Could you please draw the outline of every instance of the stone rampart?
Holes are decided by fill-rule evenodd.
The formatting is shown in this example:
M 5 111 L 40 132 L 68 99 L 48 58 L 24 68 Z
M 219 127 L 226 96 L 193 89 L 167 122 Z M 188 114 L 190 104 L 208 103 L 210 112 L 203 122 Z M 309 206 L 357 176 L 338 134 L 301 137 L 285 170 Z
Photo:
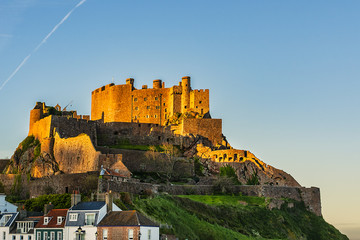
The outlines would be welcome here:
M 90 172 L 74 174 L 64 174 L 54 175 L 49 177 L 37 179 L 29 179 L 27 175 L 5 174 L 0 174 L 0 182 L 4 185 L 6 194 L 10 194 L 11 188 L 13 187 L 16 178 L 19 178 L 20 185 L 19 185 L 21 192 L 22 197 L 28 197 L 32 198 L 41 195 L 48 194 L 49 192 L 59 194 L 68 193 L 72 193 L 73 190 L 79 190 L 82 192 L 87 192 L 89 187 L 96 189 L 96 179 L 98 179 L 99 171 L 93 171 L 95 172 Z
M 303 201 L 307 209 L 319 216 L 321 216 L 321 212 L 320 189 L 315 187 L 308 188 L 302 187 L 269 186 L 267 185 L 235 185 L 233 186 L 228 186 L 227 190 L 235 194 L 241 194 L 249 196 L 265 197 L 279 199 L 288 198 L 297 201 Z M 211 185 L 156 185 L 147 183 L 127 182 L 107 181 L 103 180 L 99 186 L 101 191 L 110 190 L 114 192 L 128 192 L 136 194 L 142 194 L 150 191 L 154 193 L 166 192 L 172 195 L 210 195 L 215 193 L 214 187 Z
M 182 124 L 181 135 L 185 136 L 190 134 L 195 135 L 199 135 L 210 140 L 213 144 L 214 145 L 223 143 L 222 142 L 222 120 L 220 119 L 203 119 L 191 118 L 187 118 L 182 121 Z

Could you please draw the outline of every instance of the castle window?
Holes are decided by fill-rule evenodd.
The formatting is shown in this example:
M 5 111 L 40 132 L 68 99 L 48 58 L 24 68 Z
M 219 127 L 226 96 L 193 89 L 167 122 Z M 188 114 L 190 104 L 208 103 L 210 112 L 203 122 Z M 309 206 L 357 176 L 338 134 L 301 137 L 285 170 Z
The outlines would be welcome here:
M 134 98 L 135 103 L 138 99 L 136 98 Z
M 146 118 L 149 118 L 151 116 L 147 115 L 146 114 Z
M 165 112 L 167 112 L 167 109 L 165 107 Z
M 165 114 L 165 119 L 167 119 L 167 114 Z
M 147 98 L 145 96 L 144 101 L 147 101 Z
M 195 107 L 198 108 L 198 106 Z
M 135 110 L 138 110 L 138 107 L 135 107 Z
M 227 158 L 227 154 L 225 154 L 223 156 L 225 160 Z
M 234 161 L 236 161 L 238 156 L 237 154 L 234 154 Z
M 232 159 L 232 157 L 229 157 L 229 161 L 233 160 Z
M 203 101 L 199 101 L 199 104 L 203 103 L 201 102 Z
M 183 107 L 186 109 L 187 109 L 187 106 Z
M 157 115 L 154 115 L 154 118 L 157 118 Z
M 219 162 L 222 161 L 222 157 L 220 157 L 219 160 Z
M 203 109 L 201 109 L 201 113 L 203 116 Z
M 160 106 L 156 106 L 156 109 L 160 109 Z
M 164 102 L 163 106 L 167 105 L 165 104 Z
M 150 106 L 145 107 L 148 109 L 150 109 Z
M 158 97 L 155 97 L 155 100 L 158 100 Z

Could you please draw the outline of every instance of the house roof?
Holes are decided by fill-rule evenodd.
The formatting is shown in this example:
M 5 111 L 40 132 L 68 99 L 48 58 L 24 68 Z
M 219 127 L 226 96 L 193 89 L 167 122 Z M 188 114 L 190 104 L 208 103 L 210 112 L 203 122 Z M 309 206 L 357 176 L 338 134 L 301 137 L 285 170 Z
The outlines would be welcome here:
M 0 219 L 2 219 L 6 214 L 7 216 L 11 215 L 10 219 L 6 222 L 4 226 L 7 227 L 8 227 L 13 223 L 16 218 L 18 214 L 19 213 L 2 213 L 4 214 L 0 214 Z
M 36 225 L 35 228 L 64 228 L 65 222 L 65 220 L 67 213 L 68 209 L 52 209 L 47 215 L 43 216 L 40 220 Z M 51 218 L 49 223 L 45 225 L 44 222 L 44 217 L 51 217 Z M 64 219 L 59 225 L 57 222 L 57 218 L 59 217 L 63 217 Z
M 115 211 L 111 212 L 104 217 L 98 225 L 99 226 L 129 226 L 151 226 L 158 227 L 159 225 L 155 223 L 135 210 L 130 210 L 132 211 Z
M 100 210 L 106 203 L 103 201 L 94 201 L 92 202 L 81 202 L 76 205 L 75 205 L 68 210 Z

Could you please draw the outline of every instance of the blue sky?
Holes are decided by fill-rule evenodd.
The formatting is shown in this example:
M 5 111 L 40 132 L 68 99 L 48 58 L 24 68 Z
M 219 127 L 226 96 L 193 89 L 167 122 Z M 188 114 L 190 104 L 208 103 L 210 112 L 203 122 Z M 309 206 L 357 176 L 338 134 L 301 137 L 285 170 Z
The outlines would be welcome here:
M 0 91 L 1 122 L 0 127 L 0 157 L 10 157 L 20 141 L 27 136 L 29 113 L 37 101 L 44 101 L 49 105 L 66 105 L 72 101 L 72 108 L 82 114 L 90 114 L 91 91 L 105 84 L 111 83 L 122 84 L 129 77 L 135 77 L 135 85 L 152 84 L 152 80 L 160 78 L 169 86 L 177 84 L 186 74 L 192 77 L 192 86 L 196 89 L 209 88 L 211 97 L 211 113 L 214 118 L 223 118 L 223 132 L 234 147 L 251 151 L 265 162 L 289 173 L 305 186 L 316 186 L 321 188 L 324 218 L 354 239 L 358 239 L 360 226 L 358 201 L 360 194 L 358 190 L 360 159 L 357 149 L 360 141 L 359 113 L 360 61 L 360 2 L 355 1 L 149 1 L 87 0 L 57 29 L 37 51 L 33 51 L 49 33 L 79 1 L 71 0 L 1 0 L 0 5 L 0 85 L 4 83 L 27 55 L 31 54 L 29 59 Z

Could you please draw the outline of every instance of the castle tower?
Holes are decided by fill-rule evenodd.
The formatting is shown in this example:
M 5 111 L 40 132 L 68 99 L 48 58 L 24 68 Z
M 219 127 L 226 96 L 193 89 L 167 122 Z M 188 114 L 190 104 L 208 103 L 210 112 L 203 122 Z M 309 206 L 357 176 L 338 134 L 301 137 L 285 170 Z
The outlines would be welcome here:
M 42 119 L 43 115 L 43 104 L 41 102 L 37 102 L 34 108 L 30 112 L 30 120 L 29 131 L 29 135 L 32 135 L 33 131 L 33 127 L 34 123 Z
M 153 81 L 153 89 L 157 89 L 162 88 L 162 80 L 158 79 L 154 80 Z
M 132 78 L 128 78 L 127 80 L 126 78 L 126 83 L 127 85 L 131 85 L 131 89 L 135 88 L 134 87 L 134 79 Z
M 191 88 L 190 86 L 191 82 L 190 81 L 190 77 L 188 76 L 186 76 L 182 78 L 182 85 L 181 83 L 182 89 L 181 106 L 181 112 L 183 113 L 187 112 L 190 108 L 190 92 Z

